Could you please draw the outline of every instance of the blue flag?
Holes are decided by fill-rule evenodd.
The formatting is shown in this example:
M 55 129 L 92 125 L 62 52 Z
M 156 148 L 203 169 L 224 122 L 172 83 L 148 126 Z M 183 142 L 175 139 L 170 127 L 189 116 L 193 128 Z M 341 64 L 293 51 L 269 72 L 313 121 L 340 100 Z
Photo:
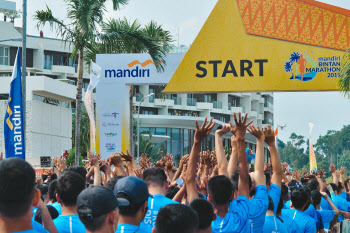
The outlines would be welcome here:
M 22 94 L 21 71 L 21 63 L 20 48 L 18 48 L 17 54 L 13 70 L 8 104 L 5 116 L 4 124 L 4 128 L 5 148 L 6 158 L 17 157 L 25 159 L 25 141 L 24 136 L 23 117 Z

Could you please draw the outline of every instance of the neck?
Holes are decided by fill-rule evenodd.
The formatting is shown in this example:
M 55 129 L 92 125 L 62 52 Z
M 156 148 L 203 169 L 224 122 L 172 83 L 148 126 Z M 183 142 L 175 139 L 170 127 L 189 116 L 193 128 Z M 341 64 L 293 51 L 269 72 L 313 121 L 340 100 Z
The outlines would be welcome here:
M 22 231 L 31 230 L 32 228 L 32 219 L 31 221 L 32 215 L 32 208 L 30 208 L 30 211 L 29 211 L 23 216 L 19 218 L 14 218 L 12 219 L 0 216 L 0 232 L 5 233 L 17 232 Z
M 119 224 L 127 224 L 137 226 L 141 225 L 140 224 L 141 220 L 139 220 L 136 216 L 134 217 L 119 215 L 118 225 Z
M 116 228 L 114 231 L 113 226 L 114 225 L 104 225 L 100 230 L 92 231 L 86 230 L 87 233 L 112 233 L 116 232 Z
M 225 217 L 228 212 L 229 205 L 227 204 L 228 205 L 223 205 L 217 206 L 219 205 L 214 204 L 214 209 L 215 215 L 216 213 L 219 217 L 224 218 L 225 218 Z
M 151 184 L 151 185 L 148 186 L 149 192 L 152 196 L 153 195 L 159 194 L 165 196 L 166 194 L 166 188 L 164 187 L 159 186 L 155 186 Z
M 299 209 L 298 209 L 293 206 L 291 206 L 291 209 L 295 209 L 300 211 L 303 212 L 305 210 L 303 208 Z
M 69 215 L 76 215 L 78 214 L 77 210 L 77 206 L 65 206 L 62 202 L 61 204 L 62 210 L 62 214 L 61 214 L 62 216 Z
M 267 216 L 274 216 L 274 214 L 273 210 L 267 210 L 266 215 Z

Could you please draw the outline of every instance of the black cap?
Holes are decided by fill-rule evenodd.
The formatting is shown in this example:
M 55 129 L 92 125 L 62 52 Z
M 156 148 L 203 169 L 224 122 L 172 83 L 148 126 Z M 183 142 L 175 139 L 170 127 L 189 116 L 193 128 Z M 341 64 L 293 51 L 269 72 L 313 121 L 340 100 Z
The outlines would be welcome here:
M 150 197 L 147 184 L 142 180 L 136 177 L 132 176 L 128 176 L 121 179 L 117 182 L 114 188 L 114 193 L 116 196 L 120 193 L 123 193 L 129 197 L 132 204 L 141 204 L 148 200 L 148 197 Z
M 116 198 L 111 190 L 105 187 L 101 186 L 92 186 L 82 191 L 79 195 L 77 199 L 77 206 L 79 217 L 83 218 L 87 217 L 92 220 L 97 217 L 101 216 L 108 213 L 114 209 L 119 206 L 129 206 L 130 204 L 128 200 L 121 198 Z

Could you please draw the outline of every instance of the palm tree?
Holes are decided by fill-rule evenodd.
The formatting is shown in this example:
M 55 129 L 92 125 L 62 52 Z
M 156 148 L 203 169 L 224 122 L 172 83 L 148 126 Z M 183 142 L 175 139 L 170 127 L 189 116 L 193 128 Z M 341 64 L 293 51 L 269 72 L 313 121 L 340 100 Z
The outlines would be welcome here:
M 298 52 L 293 52 L 290 57 L 290 61 L 292 66 L 295 62 L 296 63 L 296 67 L 297 67 L 297 63 L 300 58 L 300 53 Z M 293 67 L 291 66 L 293 77 L 294 80 L 295 76 L 293 71 Z M 297 73 L 297 68 L 296 71 Z
M 78 56 L 77 88 L 76 101 L 76 108 L 75 141 L 76 164 L 78 164 L 80 151 L 80 137 L 82 94 L 83 69 L 84 51 L 88 44 L 92 43 L 99 40 L 112 46 L 117 45 L 122 45 L 121 38 L 125 38 L 126 35 L 134 39 L 138 38 L 144 40 L 144 44 L 147 48 L 156 65 L 159 61 L 165 63 L 164 58 L 165 54 L 162 51 L 161 45 L 150 38 L 146 37 L 141 37 L 141 35 L 129 30 L 122 31 L 119 33 L 114 32 L 106 34 L 100 34 L 97 29 L 99 25 L 103 25 L 103 16 L 106 10 L 106 4 L 107 0 L 64 0 L 67 4 L 67 17 L 71 22 L 67 23 L 53 16 L 51 9 L 47 7 L 46 11 L 37 11 L 34 17 L 38 22 L 38 27 L 47 23 L 49 23 L 51 27 L 56 26 L 58 36 L 61 36 L 63 40 L 73 46 L 72 58 Z M 111 0 L 113 3 L 113 10 L 118 10 L 122 6 L 127 4 L 129 0 Z M 157 65 L 157 69 L 160 69 Z
M 342 59 L 341 64 L 341 70 L 339 73 L 339 78 L 340 76 L 339 83 L 338 83 L 341 90 L 345 96 L 350 97 L 350 47 L 346 52 Z
M 293 69 L 292 68 L 292 64 L 290 60 L 288 60 L 285 64 L 284 66 L 285 72 L 289 73 L 290 71 L 292 74 L 293 80 L 294 78 Z
M 102 29 L 103 37 L 107 38 L 114 34 L 121 35 L 118 40 L 105 40 L 103 43 L 99 42 L 93 42 L 87 46 L 85 60 L 88 64 L 91 60 L 95 61 L 96 57 L 96 54 L 108 54 L 131 53 L 150 53 L 150 49 L 145 38 L 148 38 L 157 43 L 160 47 L 161 53 L 164 55 L 169 52 L 172 39 L 169 31 L 164 30 L 160 25 L 153 21 L 142 27 L 138 20 L 133 21 L 129 21 L 125 18 L 123 19 L 112 19 L 102 24 Z M 134 154 L 132 125 L 133 127 L 132 107 L 133 109 L 133 86 L 130 84 L 129 93 L 129 105 L 130 113 L 129 117 L 130 127 L 130 153 Z M 131 32 L 128 34 L 122 33 L 126 31 Z M 163 68 L 163 66 L 159 64 L 158 68 Z

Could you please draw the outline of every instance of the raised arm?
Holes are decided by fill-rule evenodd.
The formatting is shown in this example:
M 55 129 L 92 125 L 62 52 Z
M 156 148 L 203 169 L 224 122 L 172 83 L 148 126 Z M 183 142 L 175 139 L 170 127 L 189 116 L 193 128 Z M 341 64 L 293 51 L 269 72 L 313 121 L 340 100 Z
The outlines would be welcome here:
M 270 152 L 271 156 L 271 159 L 273 174 L 271 178 L 271 184 L 275 184 L 279 186 L 281 189 L 282 177 L 282 166 L 279 154 L 278 155 L 277 149 L 275 143 L 275 137 L 273 129 L 272 130 L 271 125 L 267 125 L 267 128 L 264 129 L 265 139 L 265 141 L 269 147 Z
M 205 118 L 205 120 L 202 126 L 200 127 L 199 128 L 197 120 L 196 122 L 196 129 L 194 137 L 194 143 L 192 147 L 188 164 L 187 169 L 185 181 L 186 185 L 188 201 L 190 203 L 193 199 L 198 198 L 198 193 L 197 188 L 195 182 L 196 168 L 200 150 L 201 144 L 204 138 L 205 138 L 209 135 L 211 130 L 214 126 L 215 122 L 212 123 L 213 118 L 212 117 L 208 124 L 206 124 L 207 122 L 207 118 Z
M 223 135 L 224 135 L 229 132 L 230 132 L 230 125 L 228 124 L 224 124 L 221 129 L 216 130 L 215 135 L 215 146 L 216 156 L 218 164 L 218 174 L 220 175 L 224 175 L 228 177 L 229 177 L 228 169 L 228 162 L 225 155 L 225 151 L 223 145 Z
M 339 211 L 332 201 L 331 200 L 326 192 L 322 192 L 322 191 L 320 192 L 324 199 L 328 200 L 327 201 L 330 205 L 332 209 L 333 211 L 334 209 L 335 214 L 333 220 L 331 221 L 330 228 L 335 224 L 337 220 L 339 215 Z
M 237 171 L 238 154 L 237 149 L 237 143 L 235 135 L 234 134 L 231 138 L 231 147 L 232 149 L 229 162 L 228 165 L 228 173 L 229 177 L 231 177 L 233 173 Z
M 237 119 L 236 113 L 234 113 L 235 126 L 234 127 L 230 121 L 231 128 L 231 132 L 236 136 L 237 140 L 237 144 L 238 158 L 240 175 L 239 176 L 238 189 L 240 196 L 244 196 L 248 198 L 249 196 L 249 184 L 248 175 L 249 177 L 247 162 L 247 157 L 245 147 L 245 138 L 247 127 L 254 121 L 250 121 L 247 125 L 246 121 L 248 114 L 246 113 L 242 121 L 241 113 L 237 114 L 239 119 Z
M 329 170 L 332 174 L 333 182 L 334 184 L 338 185 L 338 178 L 335 164 L 332 163 L 329 168 Z
M 109 164 L 114 166 L 114 170 L 113 172 L 118 176 L 127 176 L 126 172 L 125 172 L 121 155 L 117 153 L 111 155 L 110 156 L 107 161 Z
M 248 127 L 248 131 L 254 136 L 257 138 L 257 142 L 256 155 L 255 163 L 254 170 L 255 168 L 254 174 L 254 178 L 256 186 L 263 185 L 267 186 L 266 185 L 266 179 L 264 173 L 264 141 L 265 137 L 264 133 L 260 129 L 258 125 L 256 129 L 253 125 Z
M 101 184 L 101 174 L 99 162 L 98 155 L 96 155 L 92 152 L 89 152 L 89 161 L 91 165 L 91 169 L 95 170 L 94 171 L 94 186 L 100 186 Z

